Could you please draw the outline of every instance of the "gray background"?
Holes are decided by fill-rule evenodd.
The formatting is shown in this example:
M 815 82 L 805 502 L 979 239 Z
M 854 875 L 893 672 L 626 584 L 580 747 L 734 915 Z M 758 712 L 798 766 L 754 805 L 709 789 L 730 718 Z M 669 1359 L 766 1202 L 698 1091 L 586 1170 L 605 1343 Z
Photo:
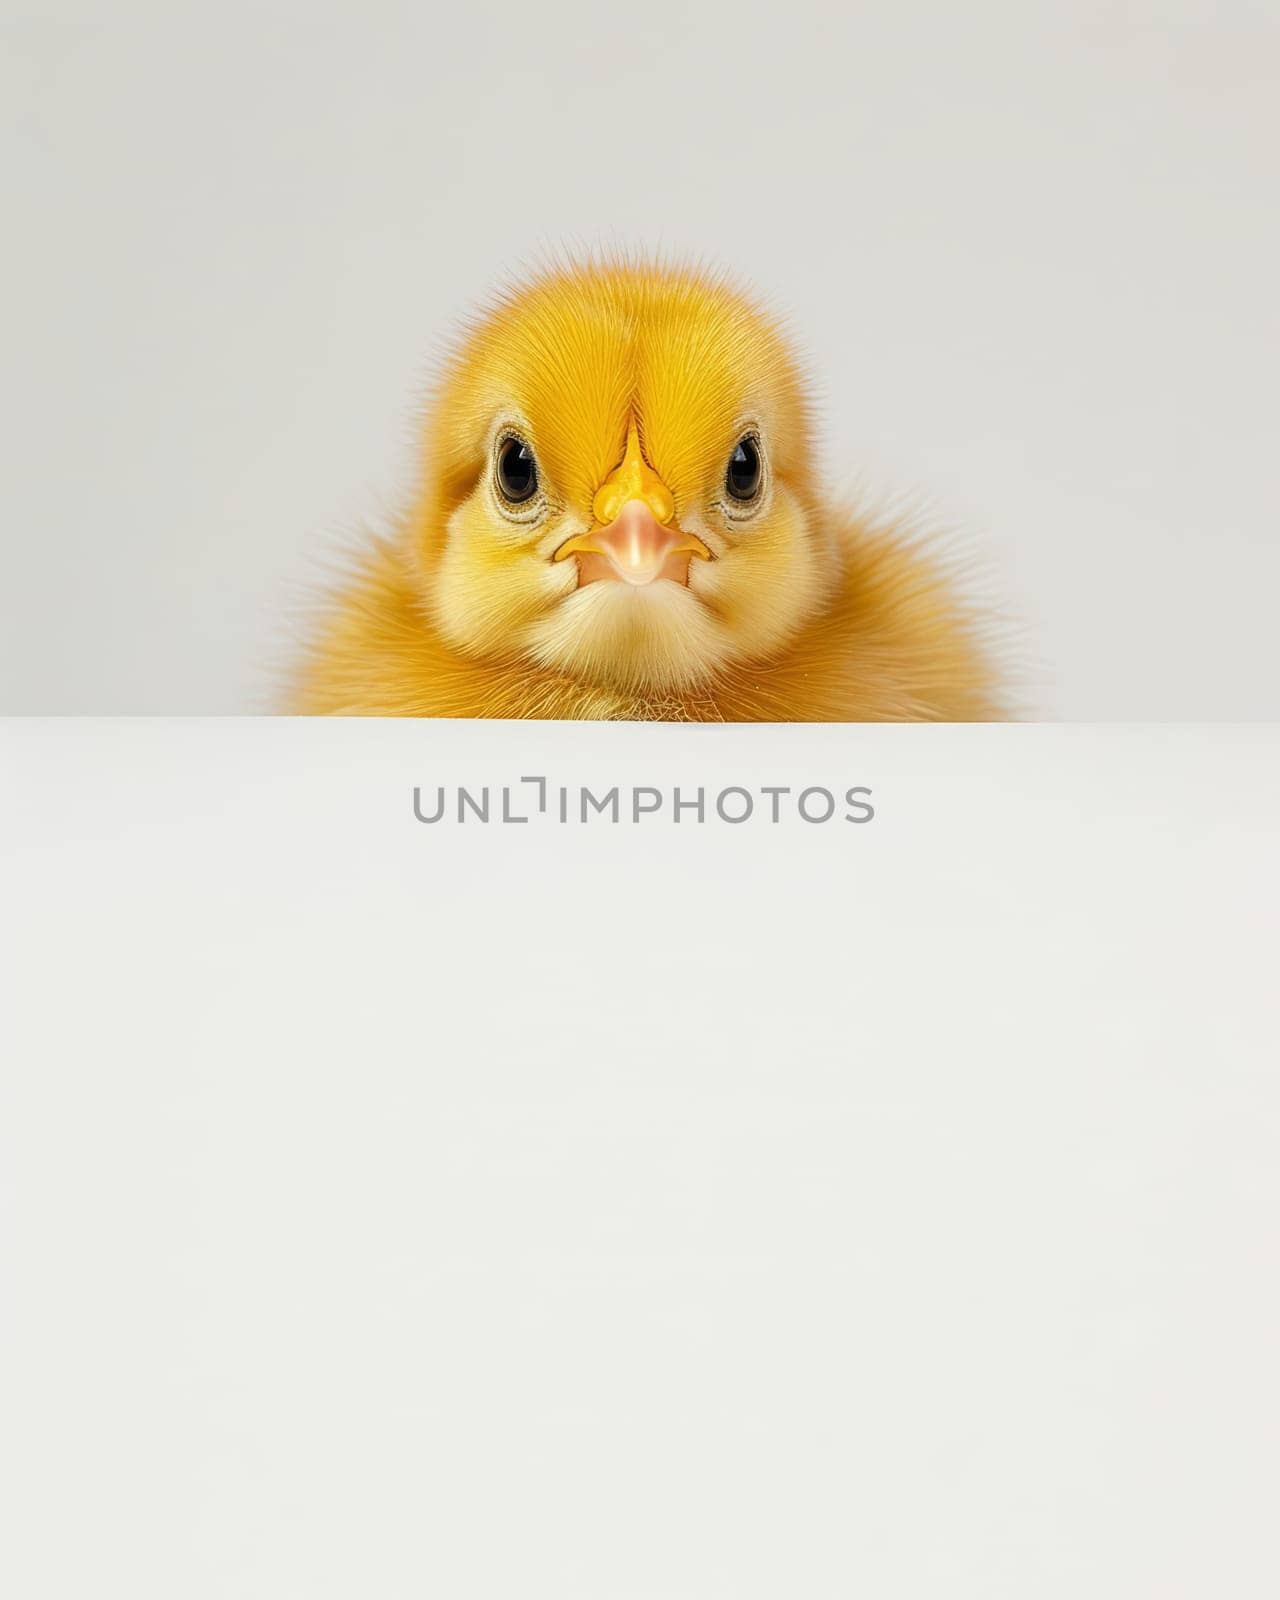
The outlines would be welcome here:
M 1275 488 L 1280 25 L 1273 5 L 717 6 L 562 4 L 551 6 L 297 8 L 112 10 L 111 23 L 6 11 L 1 35 L 5 205 L 0 710 L 225 713 L 265 707 L 327 553 L 394 511 L 408 484 L 414 409 L 438 338 L 480 293 L 543 246 L 616 239 L 694 251 L 739 269 L 793 315 L 824 393 L 825 450 L 833 483 L 914 498 L 986 559 L 989 592 L 1022 625 L 1029 710 L 1068 718 L 1261 717 L 1280 715 L 1280 652 L 1272 621 L 1280 574 Z

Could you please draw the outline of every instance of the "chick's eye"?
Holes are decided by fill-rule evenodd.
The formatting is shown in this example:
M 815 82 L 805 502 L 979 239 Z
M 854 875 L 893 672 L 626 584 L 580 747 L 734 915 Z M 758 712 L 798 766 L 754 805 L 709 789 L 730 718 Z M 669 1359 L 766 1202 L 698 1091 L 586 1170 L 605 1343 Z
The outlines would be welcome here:
M 740 440 L 731 454 L 726 471 L 726 489 L 730 497 L 740 502 L 746 502 L 755 498 L 759 491 L 762 475 L 759 448 L 754 438 L 747 436 Z
M 518 503 L 528 500 L 536 491 L 538 483 L 537 465 L 531 448 L 521 439 L 512 436 L 503 442 L 498 453 L 496 472 L 499 489 L 508 502 Z

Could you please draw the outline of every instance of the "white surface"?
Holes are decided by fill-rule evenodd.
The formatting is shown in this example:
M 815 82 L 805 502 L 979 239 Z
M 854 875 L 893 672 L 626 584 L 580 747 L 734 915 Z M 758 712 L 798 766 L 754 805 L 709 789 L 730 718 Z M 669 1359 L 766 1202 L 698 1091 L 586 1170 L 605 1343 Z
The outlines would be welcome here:
M 1023 626 L 1031 707 L 1050 717 L 1280 717 L 1276 436 L 1280 21 L 1271 3 L 888 5 L 563 3 L 438 7 L 373 0 L 356 8 L 117 7 L 6 23 L 0 36 L 5 218 L 0 520 L 0 709 L 56 712 L 234 712 L 272 705 L 272 669 L 292 648 L 290 616 L 322 573 L 322 556 L 399 504 L 408 484 L 414 407 L 440 338 L 478 295 L 542 246 L 613 239 L 697 251 L 755 279 L 795 320 L 820 382 L 831 479 L 920 498 L 989 562 L 994 600 Z
M 1280 1424 L 1275 950 L 1280 889 L 1280 737 L 1275 729 L 584 729 L 505 726 L 203 721 L 0 726 L 0 907 L 6 999 L 0 1014 L 0 1245 L 3 1269 L 0 1593 L 17 1596 L 223 1597 L 808 1597 L 1270 1600 L 1280 1589 L 1274 1514 Z M 575 785 L 869 783 L 880 811 L 871 825 L 422 827 L 410 816 L 411 785 L 504 783 L 536 771 Z

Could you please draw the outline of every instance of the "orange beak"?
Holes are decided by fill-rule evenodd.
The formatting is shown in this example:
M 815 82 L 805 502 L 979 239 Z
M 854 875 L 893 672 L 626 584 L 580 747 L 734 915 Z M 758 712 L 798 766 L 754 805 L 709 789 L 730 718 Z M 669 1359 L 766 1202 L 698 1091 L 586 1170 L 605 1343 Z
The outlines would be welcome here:
M 648 465 L 641 452 L 635 422 L 631 422 L 623 462 L 600 487 L 592 503 L 596 525 L 588 532 L 570 539 L 557 550 L 553 558 L 557 562 L 576 554 L 579 561 L 579 585 L 610 579 L 641 587 L 663 578 L 687 584 L 691 558 L 711 559 L 711 552 L 703 542 L 674 528 L 674 500 L 663 482 Z

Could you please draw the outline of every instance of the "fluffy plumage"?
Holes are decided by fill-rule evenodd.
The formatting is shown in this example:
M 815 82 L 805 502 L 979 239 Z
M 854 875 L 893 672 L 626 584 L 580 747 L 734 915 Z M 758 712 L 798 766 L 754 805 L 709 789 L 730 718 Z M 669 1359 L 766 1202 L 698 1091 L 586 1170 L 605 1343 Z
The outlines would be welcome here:
M 826 501 L 814 475 L 811 409 L 800 370 L 775 320 L 726 281 L 694 270 L 617 261 L 556 268 L 508 294 L 471 325 L 444 369 L 427 425 L 421 489 L 395 537 L 372 542 L 323 621 L 296 682 L 292 710 L 383 715 L 681 720 L 981 720 L 1000 715 L 976 620 L 909 529 L 867 521 Z M 625 557 L 574 553 L 614 550 L 603 522 L 624 495 L 671 557 L 679 579 L 591 581 L 625 572 Z M 527 444 L 537 463 L 537 492 L 523 505 L 507 501 L 497 461 L 512 438 Z M 747 504 L 727 492 L 725 463 L 743 437 L 756 441 L 761 462 L 760 485 Z

